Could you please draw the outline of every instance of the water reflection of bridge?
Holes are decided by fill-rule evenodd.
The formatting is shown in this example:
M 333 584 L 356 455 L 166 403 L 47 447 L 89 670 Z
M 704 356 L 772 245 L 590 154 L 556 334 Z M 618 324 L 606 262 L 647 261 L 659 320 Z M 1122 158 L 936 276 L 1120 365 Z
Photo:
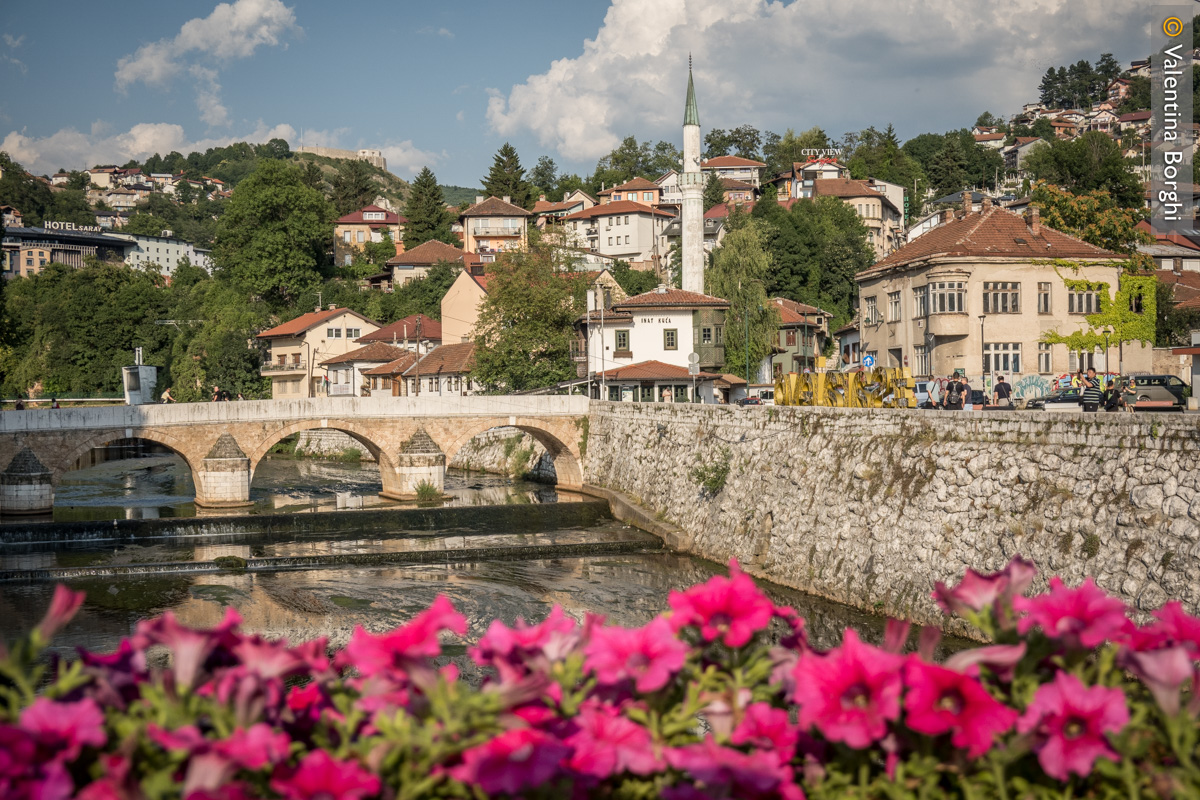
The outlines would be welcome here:
M 0 463 L 7 466 L 0 474 L 0 514 L 43 513 L 53 507 L 53 486 L 89 450 L 117 440 L 141 439 L 161 444 L 179 455 L 192 472 L 198 506 L 235 507 L 249 504 L 250 483 L 257 465 L 276 442 L 299 431 L 322 428 L 342 431 L 357 440 L 374 456 L 380 467 L 383 495 L 394 499 L 412 496 L 422 481 L 442 489 L 446 465 L 471 438 L 495 427 L 514 427 L 528 433 L 543 445 L 553 459 L 559 485 L 568 489 L 582 486 L 581 460 L 588 400 L 578 396 L 479 396 L 471 397 L 401 397 L 335 398 L 13 411 L 0 415 Z

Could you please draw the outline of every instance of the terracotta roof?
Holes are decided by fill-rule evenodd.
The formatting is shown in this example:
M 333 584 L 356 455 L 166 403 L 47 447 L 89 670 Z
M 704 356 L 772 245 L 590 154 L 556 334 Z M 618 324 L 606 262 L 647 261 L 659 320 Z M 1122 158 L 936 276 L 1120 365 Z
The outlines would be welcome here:
M 818 315 L 832 317 L 832 315 L 817 307 L 801 303 L 784 298 L 774 298 L 770 300 L 780 308 L 781 325 L 800 324 L 807 322 L 807 317 Z
M 718 380 L 731 386 L 738 385 L 746 385 L 746 379 L 729 373 L 724 374 L 721 374 Z
M 402 355 L 394 360 L 380 366 L 367 370 L 362 371 L 362 375 L 385 376 L 394 376 L 399 375 L 415 363 L 419 356 L 415 351 L 408 350 L 404 350 Z
M 464 254 L 463 249 L 435 240 L 430 240 L 391 258 L 385 263 L 389 266 L 406 265 L 421 266 L 431 266 L 441 261 L 455 263 L 462 262 Z
M 866 197 L 879 198 L 894 210 L 899 212 L 899 210 L 891 200 L 885 195 L 870 186 L 864 181 L 855 180 L 846 178 L 832 178 L 828 179 L 816 179 L 813 183 L 813 196 L 831 196 L 841 198 L 853 198 Z
M 721 178 L 720 181 L 724 190 L 742 189 L 757 190 L 752 184 L 734 179 L 728 178 Z
M 704 213 L 703 219 L 725 219 L 729 214 L 729 208 L 727 204 L 721 203 L 714 206 Z M 748 201 L 734 204 L 743 211 L 747 213 L 751 212 L 754 208 L 757 201 Z M 790 198 L 783 202 L 778 204 L 786 210 L 790 210 L 794 204 L 804 198 Z
M 520 216 L 524 217 L 531 216 L 530 212 L 519 206 L 504 201 L 493 196 L 486 199 L 480 203 L 471 206 L 459 214 L 460 217 L 474 216 Z
M 1200 272 L 1195 272 L 1184 270 L 1177 274 L 1168 268 L 1154 271 L 1160 283 L 1172 286 L 1173 292 L 1173 298 L 1177 305 L 1185 302 L 1189 302 L 1200 296 Z
M 366 224 L 375 223 L 392 225 L 408 221 L 396 214 L 376 205 L 369 205 L 363 208 L 341 217 L 336 220 L 337 224 Z M 363 216 L 366 212 L 381 213 L 385 215 L 383 220 L 365 220 Z
M 1033 136 L 1029 136 L 1025 137 L 1016 137 L 1014 144 L 1016 146 L 1024 146 L 1041 139 L 1041 137 Z
M 592 311 L 580 316 L 579 321 L 587 320 L 599 322 L 603 318 L 604 323 L 613 322 L 620 322 L 631 321 L 633 317 L 632 312 L 623 312 L 614 310 L 606 309 L 603 314 L 598 310 Z
M 1144 110 L 1120 115 L 1118 119 L 1123 122 L 1149 121 L 1152 115 L 1152 112 L 1148 110 Z
M 335 364 L 361 362 L 384 363 L 395 359 L 402 355 L 404 348 L 394 346 L 380 341 L 376 341 L 346 353 L 321 362 L 322 366 Z
M 1063 258 L 1119 259 L 1120 255 L 1091 245 L 1041 224 L 1038 233 L 1034 234 L 1023 217 L 993 206 L 988 210 L 959 217 L 924 234 L 872 266 L 860 272 L 859 277 L 938 256 L 958 256 L 1056 259 Z
M 612 194 L 614 192 L 630 190 L 657 190 L 661 188 L 659 185 L 641 177 L 636 177 L 618 186 L 612 187 L 598 193 L 599 196 L 604 196 Z
M 416 362 L 404 372 L 404 376 L 415 375 L 419 368 L 420 374 L 425 375 L 458 374 L 469 372 L 474 362 L 475 342 L 470 342 L 461 343 L 439 346 Z
M 1006 138 L 1005 134 L 999 133 L 987 133 L 985 134 L 978 134 L 974 135 L 974 140 L 978 142 L 1002 140 Z
M 706 160 L 701 163 L 701 168 L 755 167 L 766 167 L 764 162 L 743 158 L 736 156 L 719 156 Z
M 690 380 L 694 377 L 698 380 L 714 380 L 720 378 L 720 374 L 701 372 L 694 376 L 690 375 L 687 368 L 673 365 L 654 360 L 650 360 L 607 370 L 599 375 L 606 380 Z
M 292 320 L 258 334 L 256 338 L 273 338 L 298 336 L 330 319 L 343 314 L 350 314 L 372 325 L 376 325 L 377 323 L 350 309 L 342 307 L 306 313 Z
M 539 200 L 534 203 L 533 214 L 539 214 L 567 210 L 582 203 L 582 201 L 573 201 L 555 202 Z
M 614 216 L 620 214 L 648 214 L 674 218 L 673 214 L 634 201 L 622 200 L 592 207 L 565 216 L 563 220 L 577 220 L 590 219 L 603 216 Z
M 1197 295 L 1187 300 L 1180 302 L 1175 305 L 1175 309 L 1180 310 L 1200 310 L 1200 294 Z
M 422 314 L 413 314 L 392 323 L 372 333 L 355 340 L 360 343 L 377 342 L 399 342 L 410 339 L 416 340 L 418 320 L 421 325 L 421 340 L 442 341 L 442 327 L 440 322 Z
M 664 290 L 655 289 L 645 293 L 631 297 L 619 303 L 614 303 L 613 308 L 618 311 L 628 307 L 713 307 L 726 308 L 730 305 L 726 300 L 698 293 L 668 287 Z

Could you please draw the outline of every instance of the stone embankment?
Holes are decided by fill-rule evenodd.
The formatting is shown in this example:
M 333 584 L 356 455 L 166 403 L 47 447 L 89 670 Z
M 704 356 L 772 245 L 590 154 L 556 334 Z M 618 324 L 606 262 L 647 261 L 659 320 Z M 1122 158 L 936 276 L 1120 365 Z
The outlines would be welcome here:
M 996 570 L 1018 553 L 1034 560 L 1042 570 L 1037 589 L 1053 574 L 1074 586 L 1088 576 L 1143 612 L 1178 598 L 1194 613 L 1200 605 L 1200 416 L 1173 414 L 1046 415 L 1042 412 L 972 412 L 726 407 L 592 403 L 585 480 L 625 493 L 661 520 L 679 526 L 669 545 L 721 562 L 734 556 L 754 575 L 866 610 L 939 625 L 944 619 L 929 596 L 936 581 L 955 582 L 965 569 Z

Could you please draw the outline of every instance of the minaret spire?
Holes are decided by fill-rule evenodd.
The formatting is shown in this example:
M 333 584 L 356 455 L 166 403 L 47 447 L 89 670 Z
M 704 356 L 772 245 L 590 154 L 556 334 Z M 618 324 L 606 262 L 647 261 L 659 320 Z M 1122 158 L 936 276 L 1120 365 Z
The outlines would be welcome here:
M 692 57 L 689 52 L 689 79 L 685 106 L 684 125 L 694 125 L 699 126 L 698 109 L 695 94 L 692 72 Z
M 692 71 L 691 56 L 689 52 L 689 73 L 683 129 L 683 162 L 679 182 L 682 195 L 681 214 L 681 289 L 702 294 L 705 290 L 704 279 L 703 223 L 703 192 L 704 178 L 701 168 L 701 134 Z

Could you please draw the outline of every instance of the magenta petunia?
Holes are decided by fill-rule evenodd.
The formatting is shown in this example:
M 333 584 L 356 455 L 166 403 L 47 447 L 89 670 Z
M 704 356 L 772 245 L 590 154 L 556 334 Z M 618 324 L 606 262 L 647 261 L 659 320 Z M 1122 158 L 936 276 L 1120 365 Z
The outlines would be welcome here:
M 49 642 L 75 615 L 85 599 L 85 593 L 72 591 L 62 583 L 55 586 L 55 592 L 48 610 L 35 629 L 44 642 Z
M 683 592 L 671 591 L 668 601 L 674 612 L 670 622 L 677 631 L 686 626 L 698 626 L 704 641 L 712 641 L 720 637 L 728 647 L 741 647 L 747 644 L 755 633 L 767 628 L 775 609 L 773 603 L 757 587 L 752 579 L 741 570 L 736 560 L 730 560 L 730 577 L 715 576 L 703 584 L 694 586 Z
M 1018 556 L 1013 558 L 1002 571 L 984 575 L 969 568 L 959 583 L 951 589 L 941 582 L 936 583 L 933 597 L 944 611 L 961 615 L 970 612 L 977 612 L 994 606 L 997 600 L 1010 600 L 1020 595 L 1029 588 L 1037 571 L 1032 563 Z
M 651 692 L 662 688 L 685 663 L 689 650 L 688 646 L 677 639 L 669 623 L 661 616 L 642 628 L 627 629 L 614 626 L 595 629 L 585 650 L 585 668 L 596 675 L 598 682 L 604 685 L 616 685 L 628 680 L 634 680 L 638 692 Z
M 782 764 L 790 761 L 800 737 L 799 731 L 790 723 L 788 712 L 782 709 L 773 708 L 769 703 L 757 702 L 746 707 L 742 719 L 734 730 L 730 739 L 731 743 L 737 745 L 747 744 L 778 756 Z
M 639 775 L 647 775 L 662 768 L 662 760 L 658 755 L 648 730 L 622 715 L 611 706 L 590 702 L 583 706 L 574 721 L 579 729 L 566 739 L 566 744 L 574 750 L 567 764 L 578 773 L 604 778 L 627 771 Z
M 324 750 L 316 750 L 307 754 L 295 769 L 279 768 L 270 783 L 271 788 L 285 800 L 359 800 L 379 793 L 381 786 L 379 778 L 352 760 L 343 761 L 335 759 Z
M 1053 682 L 1041 686 L 1018 723 L 1019 733 L 1034 733 L 1039 762 L 1046 773 L 1059 780 L 1067 781 L 1071 772 L 1083 777 L 1089 774 L 1097 757 L 1117 761 L 1119 757 L 1109 744 L 1106 734 L 1119 732 L 1130 721 L 1124 693 L 1119 688 L 1085 687 L 1078 678 L 1060 669 Z
M 1135 650 L 1156 649 L 1178 645 L 1185 647 L 1193 658 L 1200 658 L 1200 619 L 1186 613 L 1180 601 L 1170 601 L 1157 611 L 1153 612 L 1155 622 L 1141 629 L 1129 645 Z
M 375 635 L 358 626 L 349 642 L 338 658 L 338 666 L 354 666 L 363 677 L 370 677 L 380 673 L 401 672 L 424 660 L 438 656 L 441 652 L 439 633 L 449 631 L 462 636 L 466 630 L 466 619 L 452 605 L 444 595 L 439 595 L 429 609 L 420 613 L 409 623 L 383 635 Z
M 1122 650 L 1117 663 L 1136 675 L 1146 686 L 1162 709 L 1169 715 L 1178 714 L 1181 703 L 1181 690 L 1185 682 L 1193 680 L 1195 671 L 1192 656 L 1187 648 L 1181 645 L 1177 645 L 1156 650 L 1142 651 Z
M 562 760 L 571 754 L 570 748 L 557 739 L 542 731 L 528 728 L 519 728 L 504 732 L 485 743 L 469 749 L 462 754 L 463 763 L 449 770 L 450 776 L 461 782 L 477 786 L 488 794 L 500 793 L 516 794 L 527 788 L 540 786 L 548 782 L 558 774 Z
M 1017 713 L 992 697 L 977 678 L 911 657 L 905 666 L 904 679 L 908 690 L 904 699 L 905 722 L 910 729 L 931 736 L 952 733 L 951 741 L 954 746 L 966 750 L 969 758 L 978 758 L 990 749 L 996 736 L 1012 728 L 1017 719 Z
M 683 800 L 687 798 L 737 798 L 744 800 L 763 798 L 784 798 L 788 800 L 803 800 L 803 792 L 793 783 L 791 769 L 777 756 L 762 749 L 747 753 L 720 745 L 710 736 L 701 743 L 667 750 L 666 759 L 671 766 L 689 776 L 696 783 L 677 786 L 663 791 L 662 797 L 668 800 Z
M 564 613 L 561 606 L 555 605 L 545 620 L 537 625 L 529 626 L 520 618 L 511 629 L 499 620 L 494 620 L 476 646 L 467 651 L 478 665 L 495 667 L 502 681 L 517 680 L 533 671 L 548 669 L 550 663 L 564 659 L 578 647 L 583 637 L 583 629 Z
M 1018 621 L 1018 631 L 1024 635 L 1035 626 L 1039 626 L 1048 637 L 1062 641 L 1069 648 L 1091 649 L 1110 639 L 1121 640 L 1127 623 L 1125 606 L 1121 601 L 1108 595 L 1089 578 L 1077 588 L 1067 588 L 1058 576 L 1050 578 L 1050 592 L 1033 598 L 1018 597 L 1014 601 L 1014 609 L 1028 614 Z
M 98 705 L 88 697 L 74 702 L 56 702 L 40 696 L 29 706 L 22 711 L 19 718 L 20 727 L 34 739 L 40 748 L 52 752 L 54 758 L 69 761 L 76 759 L 85 746 L 101 747 L 108 740 L 104 730 L 104 716 Z
M 864 748 L 885 736 L 888 721 L 897 719 L 900 713 L 901 673 L 903 658 L 862 643 L 854 629 L 847 629 L 841 646 L 822 655 L 809 652 L 801 656 L 795 667 L 793 697 L 799 707 L 799 722 L 802 730 L 815 726 L 827 739 L 843 742 L 854 748 Z
M 211 630 L 193 629 L 179 623 L 172 611 L 166 611 L 160 617 L 139 622 L 133 640 L 135 650 L 144 650 L 155 643 L 165 646 L 172 653 L 172 671 L 176 689 L 187 690 L 199 683 L 202 669 L 210 655 L 219 647 L 233 647 L 241 638 L 235 633 L 242 620 L 234 608 L 228 607 L 221 623 Z

